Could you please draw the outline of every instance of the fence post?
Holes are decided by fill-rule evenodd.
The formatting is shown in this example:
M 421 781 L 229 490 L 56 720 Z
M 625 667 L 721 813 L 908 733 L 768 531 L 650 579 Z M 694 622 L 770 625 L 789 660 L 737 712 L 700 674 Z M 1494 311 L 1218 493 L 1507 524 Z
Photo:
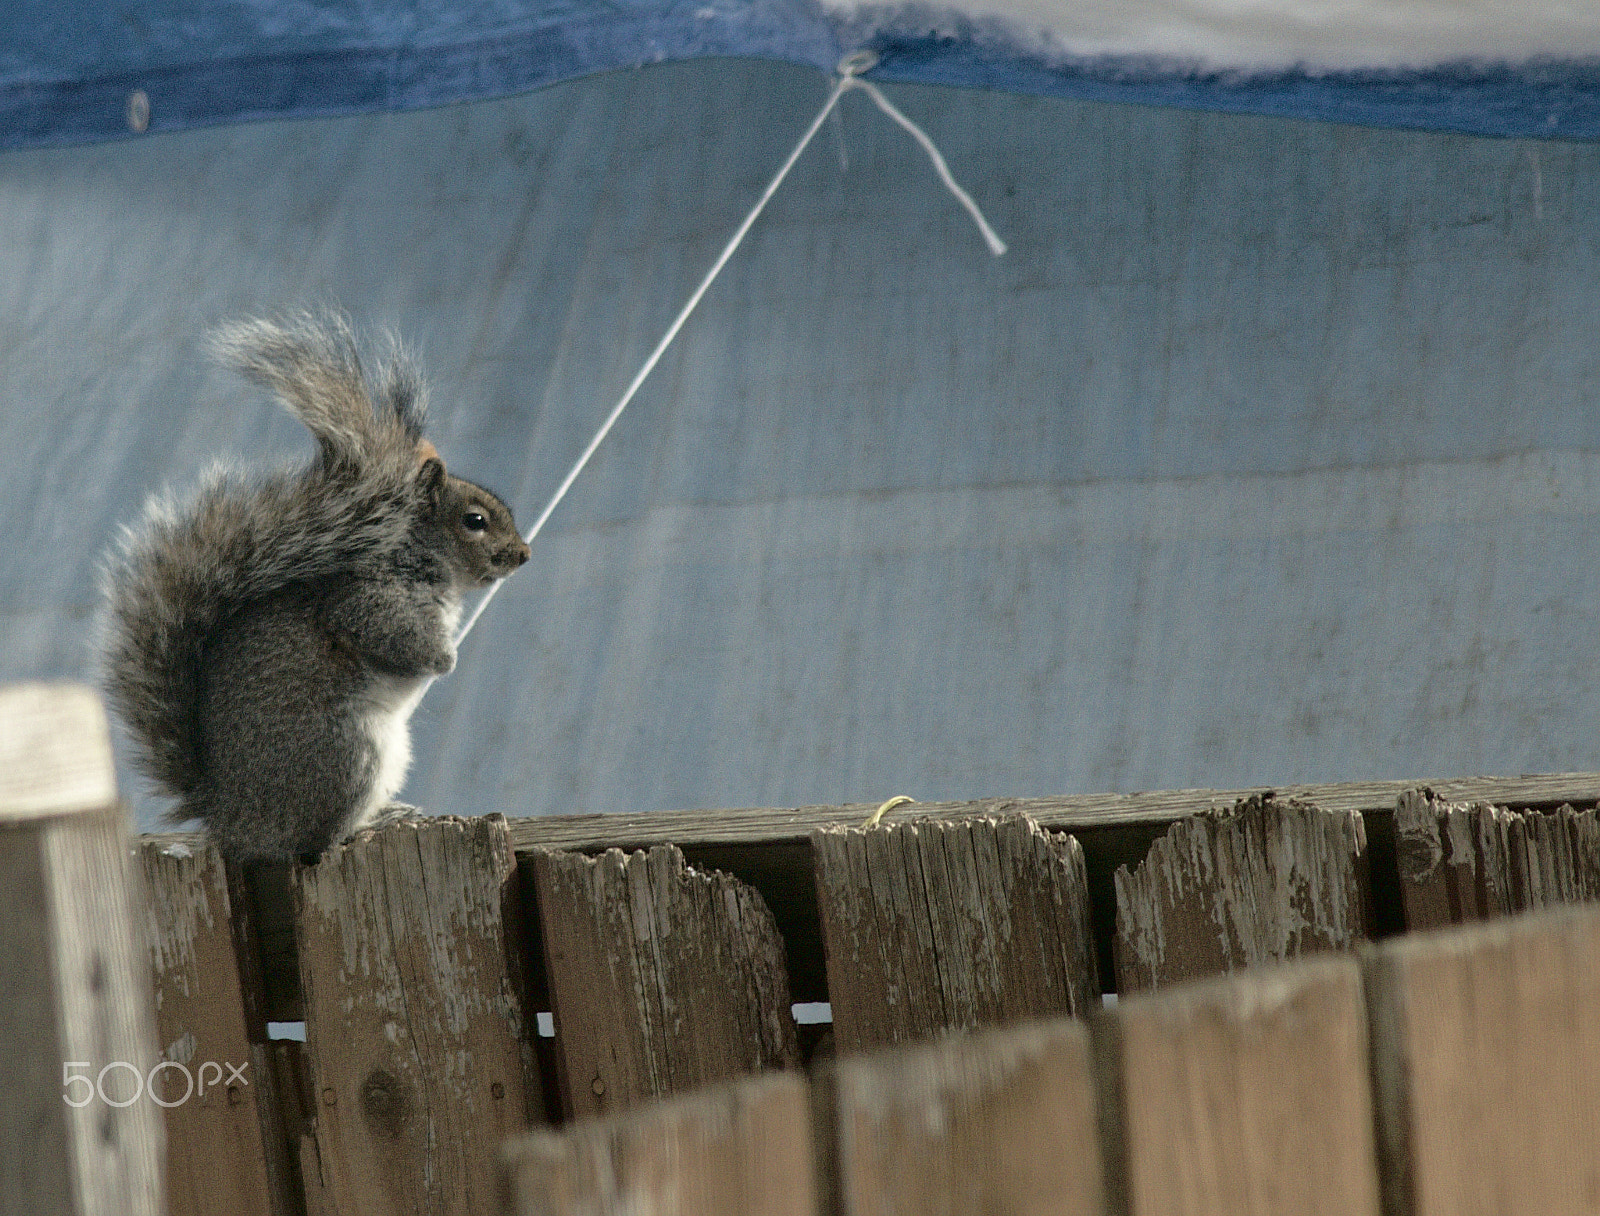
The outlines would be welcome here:
M 1389 1216 L 1431 1216 L 1492 1210 L 1505 1216 L 1595 1211 L 1600 1202 L 1600 1016 L 1600 908 L 1554 910 L 1388 941 L 1375 954 L 1368 973 L 1382 1160 L 1391 1201 Z
M 1088 1030 L 1081 1021 L 1057 1019 L 944 1039 L 935 1043 L 840 1058 L 833 1064 L 833 1129 L 818 1127 L 818 1137 L 837 1131 L 836 1149 L 831 1165 L 841 1211 L 863 1216 L 917 1213 L 921 1216 L 960 1216 L 985 1212 L 1028 1213 L 1032 1216 L 1100 1216 L 1106 1209 L 1098 1122 L 1095 1071 Z
M 1072 836 L 1045 831 L 1026 816 L 948 821 L 925 820 L 869 829 L 822 829 L 811 835 L 836 1046 L 842 1052 L 923 1039 L 947 1031 L 1057 1015 L 1083 1016 L 1098 1003 L 1098 982 L 1082 850 Z
M 1366 1019 L 1359 962 L 1352 957 L 1325 957 L 1197 983 L 1121 1001 L 1117 1013 L 1129 1214 L 1139 1216 L 1378 1216 L 1379 1197 Z
M 1230 811 L 1201 814 L 1175 822 L 1132 873 L 1122 866 L 1116 873 L 1116 934 L 1114 940 L 1118 991 L 1125 993 L 1218 974 L 1261 963 L 1278 962 L 1318 950 L 1352 950 L 1368 937 L 1369 876 L 1364 824 L 1359 813 L 1326 811 L 1303 801 L 1275 798 L 1269 793 L 1242 800 Z
M 168 837 L 145 841 L 140 848 L 147 903 L 147 936 L 156 995 L 156 1023 L 163 1060 L 167 1135 L 167 1197 L 170 1216 L 261 1214 L 287 1216 L 299 1210 L 264 1025 L 251 1034 L 242 976 L 252 970 L 241 967 L 228 884 L 221 857 L 201 836 L 184 840 Z
M 161 1114 L 146 1091 L 154 1058 L 147 961 L 136 928 L 124 810 L 118 805 L 106 717 L 94 693 L 77 686 L 26 684 L 0 689 L 0 891 L 5 891 L 6 913 L 0 920 L 0 1046 L 0 1212 L 53 1216 L 161 1216 Z
M 506 1216 L 593 1216 L 597 1213 L 624 1213 L 654 1216 L 819 1216 L 812 1156 L 811 1112 L 805 1078 L 792 1074 L 770 1074 L 707 1087 L 689 1095 L 659 1101 L 607 1118 L 581 1121 L 559 1132 L 540 1132 L 508 1142 L 501 1151 L 502 1213 Z
M 296 866 L 291 874 L 315 1115 L 314 1132 L 302 1138 L 301 1169 L 310 1211 L 335 1213 L 428 1212 L 444 1216 L 485 1216 L 496 1208 L 494 1153 L 499 1143 L 543 1115 L 524 1005 L 522 910 L 516 863 L 503 817 L 472 820 L 444 817 L 398 823 L 331 849 L 314 865 Z
M 1591 901 L 1600 896 L 1600 821 L 1595 810 L 1578 811 L 1566 804 L 1549 813 L 1533 810 L 1519 812 L 1481 802 L 1453 804 L 1426 789 L 1402 792 L 1395 813 L 1399 882 L 1407 930 L 1434 928 L 1569 903 Z
M 726 873 L 688 868 L 679 849 L 669 845 L 627 855 L 614 848 L 597 857 L 539 849 L 533 860 L 565 1109 L 573 1118 L 616 1113 L 640 1101 L 766 1069 L 798 1067 L 799 1060 L 782 938 L 760 893 Z

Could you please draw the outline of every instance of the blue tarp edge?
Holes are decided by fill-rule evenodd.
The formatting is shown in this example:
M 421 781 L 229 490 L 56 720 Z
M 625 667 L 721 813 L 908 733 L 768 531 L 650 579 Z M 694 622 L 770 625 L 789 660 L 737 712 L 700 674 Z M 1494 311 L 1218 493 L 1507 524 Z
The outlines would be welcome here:
M 870 78 L 1165 107 L 1249 113 L 1367 126 L 1446 131 L 1482 136 L 1585 140 L 1600 138 L 1600 61 L 1545 61 L 1516 66 L 1459 64 L 1421 70 L 1281 71 L 1258 75 L 1196 71 L 1153 60 L 1117 58 L 1055 62 L 988 40 L 874 31 L 860 33 L 823 22 L 783 21 L 762 7 L 745 19 L 687 22 L 675 14 L 635 14 L 546 27 L 472 41 L 407 48 L 318 49 L 126 71 L 96 79 L 0 85 L 0 148 L 83 144 L 130 137 L 129 100 L 136 90 L 148 97 L 150 133 L 235 122 L 421 108 L 512 95 L 588 74 L 675 60 L 721 56 L 779 59 L 830 71 L 845 50 L 866 44 L 882 57 Z

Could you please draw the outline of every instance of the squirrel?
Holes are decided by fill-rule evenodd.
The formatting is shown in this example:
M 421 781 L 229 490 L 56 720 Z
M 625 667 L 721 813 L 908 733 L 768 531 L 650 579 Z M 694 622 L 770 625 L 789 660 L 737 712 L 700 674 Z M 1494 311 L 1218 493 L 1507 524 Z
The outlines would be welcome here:
M 198 818 L 229 861 L 316 855 L 365 825 L 413 810 L 392 800 L 410 765 L 409 716 L 433 679 L 452 671 L 462 595 L 510 574 L 530 557 L 507 505 L 491 491 L 448 473 L 434 446 L 423 437 L 427 389 L 413 360 L 392 337 L 368 367 L 347 320 L 334 314 L 306 314 L 284 321 L 248 319 L 223 326 L 212 335 L 213 355 L 276 396 L 313 434 L 319 449 L 308 465 L 272 471 L 214 468 L 187 502 L 158 493 L 109 554 L 102 570 L 101 675 L 107 698 L 139 747 L 138 766 L 178 803 L 168 822 Z

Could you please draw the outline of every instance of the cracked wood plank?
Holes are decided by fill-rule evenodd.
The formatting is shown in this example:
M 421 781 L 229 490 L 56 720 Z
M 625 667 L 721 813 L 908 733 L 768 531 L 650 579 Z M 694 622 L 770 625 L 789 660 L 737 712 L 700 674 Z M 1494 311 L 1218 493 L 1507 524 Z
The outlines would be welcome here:
M 1119 1003 L 1114 1021 L 1120 1059 L 1129 1216 L 1379 1216 L 1379 1189 L 1368 1066 L 1367 1024 L 1359 962 L 1352 958 L 1326 957 L 1131 997 Z
M 294 1213 L 298 1205 L 265 1045 L 251 1040 L 226 871 L 218 853 L 197 837 L 192 843 L 146 841 L 139 851 L 146 891 L 146 918 L 160 1055 L 167 1064 L 161 1077 L 167 1139 L 167 1202 L 171 1216 L 233 1215 L 237 1213 Z
M 1567 804 L 1550 811 L 1516 811 L 1481 801 L 1466 803 L 1448 801 L 1429 788 L 1403 792 L 1396 804 L 1395 827 L 1401 896 L 1407 929 L 1433 928 L 1559 905 L 1600 900 L 1600 823 L 1593 809 L 1580 811 Z
M 799 999 L 823 999 L 821 950 L 810 946 L 816 938 L 815 888 L 811 871 L 810 832 L 821 827 L 858 825 L 874 809 L 870 806 L 634 811 L 510 820 L 513 843 L 525 862 L 538 847 L 597 853 L 611 846 L 633 851 L 666 842 L 677 843 L 695 864 L 732 871 L 759 886 L 792 946 L 803 946 L 805 952 L 791 960 L 791 984 Z M 1028 799 L 993 799 L 919 804 L 894 811 L 895 822 L 1024 812 L 1046 829 L 1076 833 L 1085 851 L 1092 884 L 1102 881 L 1109 901 L 1113 872 L 1119 864 L 1136 865 L 1155 837 L 1171 823 L 1262 791 L 1177 790 Z M 264 1006 L 273 1020 L 299 1020 L 298 966 L 293 951 L 286 885 L 272 864 L 254 864 L 246 871 L 251 887 L 258 895 Z M 1480 800 L 1517 807 L 1593 806 L 1600 791 L 1600 774 L 1571 773 L 1517 777 L 1434 780 L 1426 783 L 1442 797 L 1458 801 Z M 1330 810 L 1354 810 L 1384 822 L 1391 818 L 1397 796 L 1423 783 L 1413 780 L 1285 786 L 1277 794 L 1309 801 Z M 1109 960 L 1109 933 L 1102 948 Z
M 1369 936 L 1369 876 L 1364 823 L 1356 811 L 1332 811 L 1294 799 L 1279 799 L 1269 794 L 1252 796 L 1227 811 L 1214 811 L 1175 823 L 1133 872 L 1122 866 L 1116 871 L 1116 935 L 1114 941 L 1118 992 L 1131 992 L 1286 959 L 1319 950 L 1352 950 Z
M 694 1094 L 662 1100 L 607 1118 L 582 1121 L 559 1132 L 541 1132 L 509 1142 L 500 1154 L 506 1216 L 596 1216 L 599 1212 L 639 1216 L 818 1216 L 808 1085 L 796 1074 L 770 1074 L 708 1087 Z
M 946 822 L 924 820 L 869 829 L 826 829 L 813 835 L 818 897 L 836 1047 L 840 1053 L 928 1038 L 946 1031 L 1055 1015 L 1083 1016 L 1099 1000 L 1082 851 L 1073 837 L 1045 831 L 1025 815 Z
M 332 848 L 314 865 L 293 867 L 292 880 L 315 1124 L 301 1144 L 301 1165 L 310 1211 L 332 1213 L 428 1212 L 456 1216 L 483 1216 L 498 1211 L 494 1151 L 501 1139 L 525 1130 L 542 1108 L 522 997 L 522 911 L 516 864 L 502 817 L 467 820 L 449 817 L 404 821 Z
M 631 855 L 611 849 L 597 857 L 541 850 L 533 865 L 566 1114 L 573 1118 L 614 1113 L 644 1100 L 767 1069 L 796 1068 L 799 1061 L 782 937 L 760 893 L 730 875 L 688 867 L 676 847 L 661 846 Z
M 1510 1216 L 1600 1212 L 1600 1053 L 1600 909 L 1581 906 L 1516 916 L 1482 924 L 1391 939 L 1377 951 L 1368 972 L 1381 1150 L 1393 1216 L 1450 1216 L 1481 1213 Z

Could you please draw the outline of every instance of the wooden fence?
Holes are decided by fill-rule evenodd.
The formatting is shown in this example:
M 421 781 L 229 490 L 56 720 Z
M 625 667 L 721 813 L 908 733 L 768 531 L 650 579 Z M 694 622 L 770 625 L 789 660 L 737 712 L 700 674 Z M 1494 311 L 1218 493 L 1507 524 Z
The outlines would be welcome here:
M 128 940 L 115 984 L 100 976 L 101 1004 L 130 1011 L 114 1034 L 83 1038 L 77 1006 L 28 997 L 62 989 L 60 966 L 6 971 L 13 1035 L 45 1046 L 31 1073 L 0 1063 L 5 1095 L 28 1092 L 33 1127 L 60 1127 L 61 1161 L 144 1203 L 85 1203 L 81 1182 L 43 1203 L 37 1153 L 19 1153 L 0 1111 L 0 1212 L 159 1211 L 189 1213 L 1018 1213 L 1600 1213 L 1600 910 L 1577 906 L 1600 890 L 1599 776 L 1358 785 L 907 806 L 865 831 L 866 807 L 488 820 L 433 819 L 362 836 L 312 864 L 226 868 L 199 837 L 147 837 L 135 846 L 133 918 L 114 875 L 87 884 L 55 874 L 45 840 L 91 820 L 106 834 L 109 762 L 88 794 L 48 763 L 68 692 L 34 689 L 0 696 L 0 877 L 34 866 L 34 885 L 106 897 L 97 917 L 0 927 L 0 960 L 67 951 L 66 936 Z M 792 1005 L 825 1000 L 832 1022 L 796 1025 Z M 155 1036 L 148 1035 L 134 981 L 150 976 Z M 127 1106 L 114 1083 L 137 1073 L 147 1092 Z M 165 1182 L 156 1169 L 157 1116 L 165 1119 Z M 84 1066 L 62 1087 L 55 1050 Z M 23 711 L 42 726 L 12 746 Z

